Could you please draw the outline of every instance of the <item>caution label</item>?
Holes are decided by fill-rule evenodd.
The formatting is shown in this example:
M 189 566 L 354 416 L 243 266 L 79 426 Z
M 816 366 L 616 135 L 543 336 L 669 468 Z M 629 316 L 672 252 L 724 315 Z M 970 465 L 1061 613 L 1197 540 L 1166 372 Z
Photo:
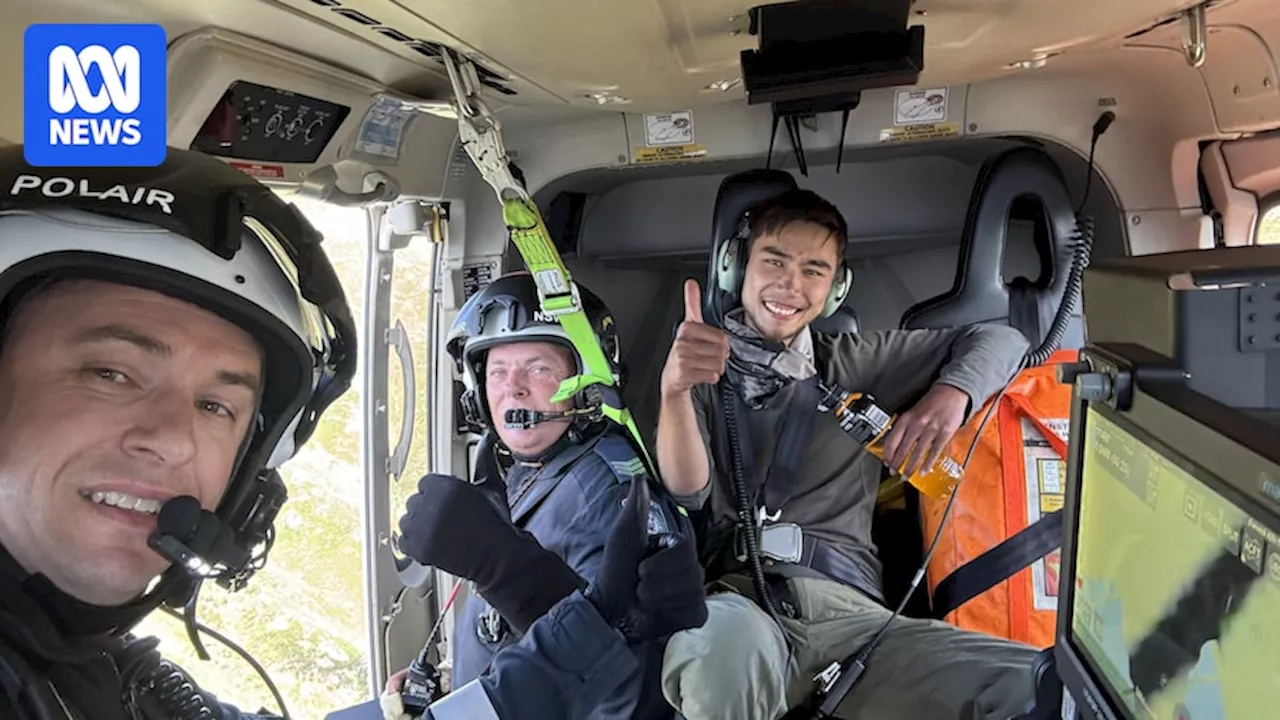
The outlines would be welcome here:
M 919 90 L 905 89 L 897 91 L 895 99 L 895 113 L 894 126 L 901 126 L 941 123 L 948 119 L 948 89 L 944 87 L 935 89 Z
M 672 146 L 635 148 L 632 161 L 636 164 L 650 164 L 685 161 L 705 157 L 707 153 L 706 148 L 699 144 L 685 144 Z
M 250 163 L 234 162 L 227 163 L 249 176 L 260 179 L 285 179 L 284 167 L 276 165 L 266 165 Z
M 1023 466 L 1027 498 L 1027 523 L 1032 525 L 1046 514 L 1063 509 L 1065 496 L 1065 461 L 1059 457 L 1037 427 L 1026 418 L 1022 418 L 1019 424 L 1023 440 Z M 1060 551 L 1055 551 L 1032 564 L 1033 594 L 1033 607 L 1037 610 L 1048 611 L 1057 609 L 1059 590 Z M 1046 418 L 1041 421 L 1064 442 L 1069 439 L 1069 418 Z
M 685 110 L 668 113 L 657 113 L 645 114 L 643 118 L 645 129 L 646 145 L 650 147 L 678 146 L 691 144 L 695 142 L 692 110 Z
M 932 140 L 957 137 L 960 135 L 960 123 L 954 122 L 927 123 L 882 129 L 880 133 L 880 142 L 899 142 Z

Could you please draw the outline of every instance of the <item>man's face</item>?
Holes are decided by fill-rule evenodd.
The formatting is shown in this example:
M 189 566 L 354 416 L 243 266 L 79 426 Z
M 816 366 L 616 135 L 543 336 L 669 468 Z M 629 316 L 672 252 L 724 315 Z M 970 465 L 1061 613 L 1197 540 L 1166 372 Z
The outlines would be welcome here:
M 820 315 L 832 286 L 838 261 L 837 242 L 830 232 L 817 224 L 794 221 L 776 233 L 760 235 L 752 245 L 741 294 L 741 301 L 751 325 L 767 339 L 789 344 L 801 330 Z
M 485 368 L 485 390 L 489 411 L 500 438 L 509 449 L 521 455 L 536 456 L 554 444 L 567 431 L 569 419 L 541 422 L 529 429 L 510 429 L 505 427 L 505 410 L 526 409 L 545 412 L 569 410 L 573 401 L 550 402 L 561 382 L 574 374 L 575 370 L 564 347 L 548 342 L 521 342 L 496 346 L 489 350 Z
M 165 501 L 180 495 L 194 496 L 205 509 L 214 509 L 226 490 L 237 455 L 256 409 L 262 362 L 257 344 L 247 333 L 207 311 L 155 292 L 101 282 L 68 280 L 33 296 L 16 310 L 0 360 L 0 541 L 29 572 L 42 573 L 67 594 L 95 605 L 117 605 L 136 597 L 169 563 L 147 545 L 156 528 L 156 514 Z

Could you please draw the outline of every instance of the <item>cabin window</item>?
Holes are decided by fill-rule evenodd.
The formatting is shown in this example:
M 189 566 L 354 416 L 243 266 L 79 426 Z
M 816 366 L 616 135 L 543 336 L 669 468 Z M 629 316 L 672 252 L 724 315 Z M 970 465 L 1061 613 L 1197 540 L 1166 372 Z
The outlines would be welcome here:
M 1280 198 L 1276 198 L 1264 205 L 1267 209 L 1259 221 L 1256 232 L 1256 244 L 1280 244 Z
M 322 718 L 334 709 L 366 701 L 370 686 L 362 554 L 363 466 L 361 456 L 361 378 L 357 375 L 349 391 L 329 408 L 309 442 L 282 470 L 290 495 L 276 521 L 277 538 L 265 568 L 255 575 L 245 589 L 233 594 L 211 582 L 201 589 L 196 619 L 241 646 L 262 665 L 278 688 L 293 718 Z M 212 637 L 201 635 L 211 660 L 201 661 L 187 638 L 182 622 L 158 611 L 138 626 L 135 633 L 160 637 L 159 652 L 186 669 L 204 689 L 249 713 L 263 707 L 278 713 L 277 703 L 261 678 L 246 661 Z M 346 292 L 354 317 L 363 317 L 367 249 L 370 242 L 370 217 L 365 209 L 339 207 L 292 195 L 287 196 L 325 237 L 324 247 Z

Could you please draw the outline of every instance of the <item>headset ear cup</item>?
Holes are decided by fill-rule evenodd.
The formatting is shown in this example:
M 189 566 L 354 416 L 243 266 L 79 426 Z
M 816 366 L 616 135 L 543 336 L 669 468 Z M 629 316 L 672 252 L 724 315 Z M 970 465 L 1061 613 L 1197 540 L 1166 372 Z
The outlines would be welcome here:
M 482 414 L 481 415 L 477 393 L 469 390 L 463 392 L 461 396 L 460 403 L 462 407 L 464 423 L 474 432 L 480 433 L 485 429 Z
M 822 317 L 829 317 L 838 311 L 843 304 L 849 293 L 853 280 L 853 272 L 845 263 L 841 263 L 840 270 L 838 270 L 837 279 L 833 284 L 828 296 L 823 310 Z
M 749 261 L 750 247 L 750 243 L 744 234 L 735 239 L 737 249 L 735 254 L 736 262 L 736 269 L 734 289 L 735 296 L 741 301 L 741 294 L 744 283 Z
M 737 238 L 731 238 L 722 245 L 716 261 L 716 275 L 718 289 L 726 293 L 736 295 L 740 284 L 740 277 L 738 254 L 738 246 L 739 242 Z

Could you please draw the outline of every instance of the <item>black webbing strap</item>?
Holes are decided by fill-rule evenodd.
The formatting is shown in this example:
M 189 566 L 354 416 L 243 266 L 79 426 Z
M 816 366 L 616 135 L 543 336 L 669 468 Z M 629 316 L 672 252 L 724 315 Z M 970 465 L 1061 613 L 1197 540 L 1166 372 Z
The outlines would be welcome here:
M 933 613 L 935 618 L 941 619 L 968 601 L 1000 583 L 1061 546 L 1063 527 L 1062 510 L 1048 513 L 1032 524 L 954 571 L 938 584 L 933 593 Z
M 803 381 L 797 381 L 784 416 L 783 424 L 763 487 L 756 484 L 755 455 L 751 442 L 747 419 L 749 411 L 738 387 L 732 386 L 727 388 L 736 404 L 736 425 L 737 443 L 742 455 L 741 461 L 746 476 L 743 480 L 754 496 L 752 504 L 758 506 L 758 500 L 763 489 L 766 511 L 777 512 L 790 497 L 794 486 L 794 479 L 805 456 L 815 417 L 820 413 L 817 408 L 821 397 L 818 388 L 818 378 L 814 376 Z
M 786 413 L 783 425 L 763 489 L 765 512 L 776 513 L 790 499 L 794 486 L 795 479 L 806 454 L 814 420 L 819 413 L 818 404 L 821 398 L 818 388 L 818 378 L 814 376 L 796 383 Z M 739 417 L 745 416 L 741 411 Z
M 1018 276 L 1008 286 L 1008 324 L 1023 333 L 1033 348 L 1039 345 L 1043 339 L 1040 317 L 1039 292 L 1028 278 Z

